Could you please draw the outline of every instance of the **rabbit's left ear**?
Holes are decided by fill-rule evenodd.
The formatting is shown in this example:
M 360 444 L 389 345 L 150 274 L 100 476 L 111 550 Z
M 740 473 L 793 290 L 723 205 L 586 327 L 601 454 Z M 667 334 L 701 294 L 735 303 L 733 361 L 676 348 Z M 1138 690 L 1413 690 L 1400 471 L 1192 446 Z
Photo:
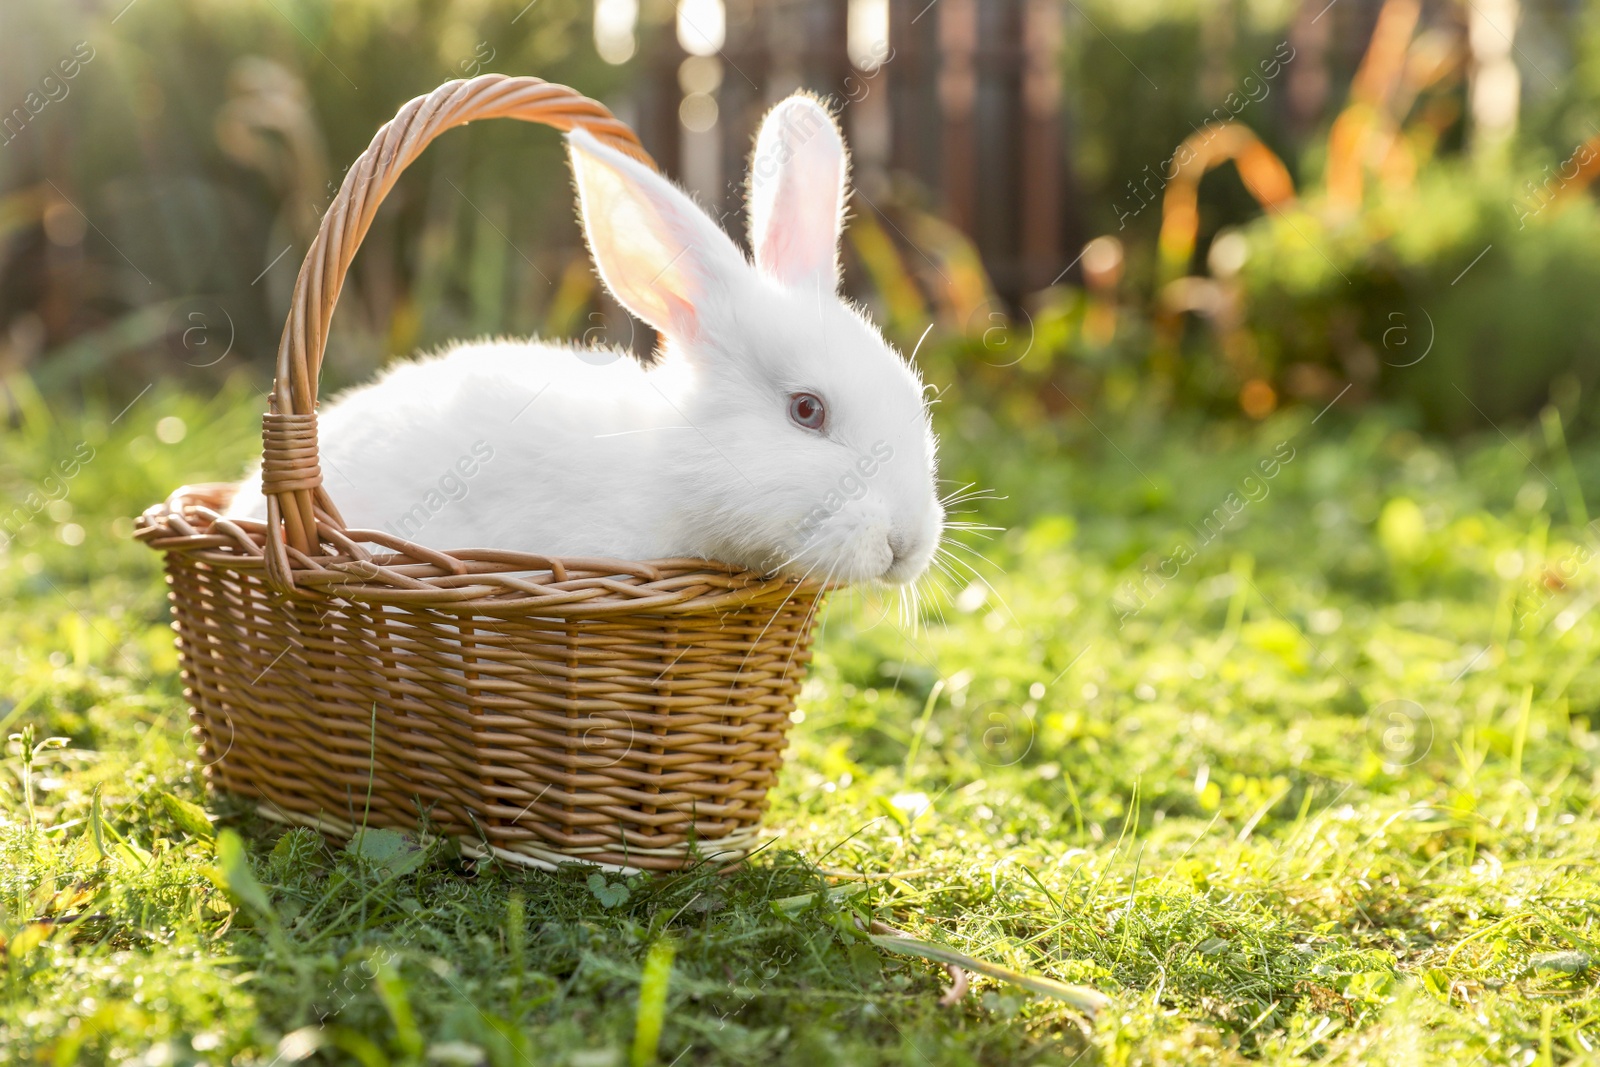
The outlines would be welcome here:
M 762 123 L 750 169 L 750 239 L 758 268 L 787 285 L 809 285 L 819 281 L 831 292 L 839 283 L 838 248 L 847 193 L 848 155 L 840 131 L 829 112 L 814 98 L 797 94 L 776 105 Z
M 599 274 L 609 290 L 628 311 L 669 338 L 687 342 L 703 338 L 722 319 L 732 283 L 749 266 L 732 241 L 687 195 L 643 164 L 601 144 L 583 128 L 573 128 L 567 139 L 579 198 L 580 220 Z

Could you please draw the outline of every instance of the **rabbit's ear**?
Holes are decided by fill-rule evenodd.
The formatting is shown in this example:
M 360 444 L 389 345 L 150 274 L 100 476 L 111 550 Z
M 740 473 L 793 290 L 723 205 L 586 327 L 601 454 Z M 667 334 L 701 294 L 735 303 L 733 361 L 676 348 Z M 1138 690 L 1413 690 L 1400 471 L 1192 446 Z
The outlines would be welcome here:
M 776 105 L 762 123 L 750 169 L 750 239 L 758 268 L 787 285 L 809 284 L 818 280 L 831 291 L 839 282 L 838 249 L 847 194 L 848 155 L 837 125 L 824 107 L 812 97 L 797 94 Z
M 707 313 L 726 304 L 731 277 L 747 264 L 729 237 L 682 191 L 643 164 L 599 143 L 588 131 L 575 127 L 567 136 L 578 195 L 581 222 L 596 267 L 607 288 L 629 312 L 667 336 L 684 341 L 692 341 L 704 333 Z

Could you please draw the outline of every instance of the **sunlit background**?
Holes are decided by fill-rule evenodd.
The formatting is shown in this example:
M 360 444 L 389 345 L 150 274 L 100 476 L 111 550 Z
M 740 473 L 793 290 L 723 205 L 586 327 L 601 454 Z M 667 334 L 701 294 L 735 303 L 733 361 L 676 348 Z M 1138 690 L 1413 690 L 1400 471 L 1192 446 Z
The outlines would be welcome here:
M 743 169 L 754 125 L 767 105 L 801 87 L 831 101 L 853 145 L 856 188 L 846 252 L 848 287 L 908 349 L 931 323 L 928 364 L 998 395 L 1016 419 L 1054 418 L 1080 400 L 1117 408 L 1135 393 L 1255 419 L 1291 402 L 1402 400 L 1434 428 L 1469 431 L 1580 392 L 1600 369 L 1600 229 L 1589 184 L 1600 169 L 1600 18 L 1590 5 L 1544 0 L 1126 3 L 1054 0 L 595 0 L 310 3 L 297 0 L 161 0 L 0 6 L 0 374 L 27 370 L 45 392 L 137 389 L 152 378 L 266 374 L 296 269 L 347 165 L 400 104 L 447 79 L 497 71 L 561 80 L 605 101 L 638 129 L 653 156 L 742 238 Z M 343 297 L 328 369 L 332 386 L 361 378 L 383 359 L 464 335 L 507 332 L 651 345 L 598 291 L 580 246 L 556 137 L 492 123 L 442 139 L 391 194 Z

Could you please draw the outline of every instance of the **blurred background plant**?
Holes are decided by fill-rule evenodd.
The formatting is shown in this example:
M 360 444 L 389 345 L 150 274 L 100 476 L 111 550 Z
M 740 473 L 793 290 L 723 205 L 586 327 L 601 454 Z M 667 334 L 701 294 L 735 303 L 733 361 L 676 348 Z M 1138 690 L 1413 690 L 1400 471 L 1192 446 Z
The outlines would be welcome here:
M 769 102 L 803 86 L 831 99 L 853 140 L 858 190 L 846 252 L 849 285 L 938 383 L 960 382 L 991 416 L 1021 428 L 1106 410 L 1191 408 L 1259 420 L 1286 403 L 1391 402 L 1429 428 L 1457 433 L 1559 404 L 1574 435 L 1594 427 L 1590 393 L 1600 362 L 1600 221 L 1589 184 L 1600 168 L 1600 11 L 1556 0 L 1216 0 L 1212 2 L 809 0 L 408 0 L 335 4 L 276 0 L 32 4 L 3 0 L 0 34 L 0 376 L 28 375 L 48 399 L 90 393 L 125 402 L 151 381 L 267 380 L 295 272 L 345 168 L 399 104 L 451 77 L 523 72 L 579 86 L 637 125 L 656 158 L 738 232 L 749 130 Z M 346 287 L 326 370 L 333 388 L 366 377 L 381 361 L 465 335 L 534 333 L 651 346 L 596 287 L 573 222 L 567 177 L 555 137 L 490 123 L 443 138 L 391 195 Z

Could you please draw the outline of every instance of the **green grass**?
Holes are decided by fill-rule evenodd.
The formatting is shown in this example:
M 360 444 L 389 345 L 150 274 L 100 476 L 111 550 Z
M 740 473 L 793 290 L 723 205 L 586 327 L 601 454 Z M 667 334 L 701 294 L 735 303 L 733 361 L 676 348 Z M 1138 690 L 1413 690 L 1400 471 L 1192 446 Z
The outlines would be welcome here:
M 252 450 L 260 396 L 242 384 L 212 402 L 152 391 L 112 425 L 114 411 L 54 420 L 38 401 L 0 439 L 0 522 L 84 440 L 95 454 L 0 554 L 0 716 L 6 732 L 68 739 L 27 762 L 13 741 L 0 774 L 0 1059 L 15 1062 L 600 1064 L 1467 1063 L 1528 1065 L 1595 1061 L 1600 1044 L 1600 732 L 1599 559 L 1590 561 L 1580 485 L 1600 487 L 1600 452 L 1580 449 L 1574 461 L 1540 426 L 1455 447 L 1423 440 L 1389 417 L 1293 412 L 1259 428 L 1096 415 L 1109 440 L 1084 424 L 1003 433 L 977 405 L 943 407 L 950 473 L 999 490 L 972 515 L 1010 528 L 985 545 L 984 582 L 946 579 L 912 632 L 878 596 L 839 596 L 830 608 L 769 825 L 783 834 L 742 871 L 620 880 L 575 869 L 549 874 L 485 864 L 376 835 L 355 847 L 262 822 L 235 802 L 206 796 L 188 739 L 155 553 L 126 541 L 131 516 L 183 481 L 236 474 Z M 887 951 L 860 929 L 875 920 L 1019 972 L 1099 989 L 1112 1003 L 1092 1020 L 1068 1003 L 979 975 L 958 1005 L 939 1004 L 949 979 L 936 963 Z M 1139 605 L 1124 583 L 1162 567 L 1184 541 L 1197 551 Z M 1210 544 L 1197 546 L 1189 524 L 1260 489 Z M 1294 454 L 1269 481 L 1242 483 L 1284 441 Z

